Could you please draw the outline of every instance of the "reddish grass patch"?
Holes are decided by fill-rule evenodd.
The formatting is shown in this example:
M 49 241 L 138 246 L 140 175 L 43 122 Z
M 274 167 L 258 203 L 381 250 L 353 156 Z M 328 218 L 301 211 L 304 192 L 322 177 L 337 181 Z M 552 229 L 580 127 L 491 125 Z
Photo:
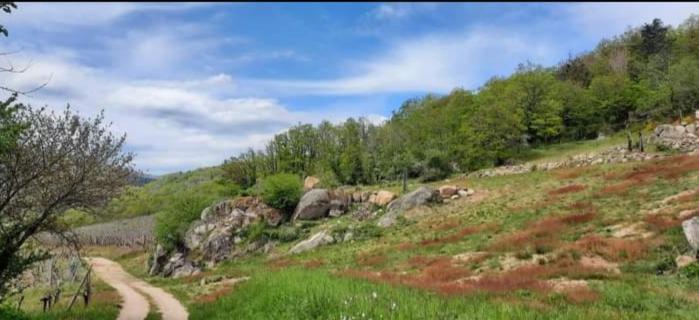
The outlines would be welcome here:
M 274 259 L 267 262 L 268 265 L 274 268 L 279 269 L 285 268 L 290 266 L 298 264 L 299 263 L 291 259 L 285 258 L 276 258 L 278 259 Z
M 460 241 L 461 239 L 467 236 L 475 233 L 480 232 L 489 227 L 489 225 L 478 225 L 476 226 L 470 226 L 466 227 L 451 235 L 443 237 L 431 239 L 424 240 L 420 242 L 420 246 L 429 246 L 433 245 L 451 243 Z
M 603 176 L 608 180 L 613 180 L 622 179 L 623 181 L 619 183 L 606 186 L 600 190 L 597 194 L 599 196 L 624 194 L 632 187 L 645 185 L 657 179 L 663 179 L 674 180 L 687 173 L 692 171 L 699 170 L 699 156 L 681 155 L 680 156 L 670 157 L 637 166 L 627 173 L 610 173 Z
M 563 180 L 564 179 L 574 179 L 580 176 L 587 171 L 587 168 L 583 167 L 576 167 L 578 168 L 573 168 L 561 169 L 554 171 L 553 174 L 556 178 Z
M 356 263 L 361 266 L 377 266 L 385 263 L 387 259 L 385 255 L 380 253 L 373 252 L 371 253 L 359 253 L 356 259 Z
M 445 231 L 453 229 L 459 226 L 460 224 L 459 220 L 453 219 L 449 219 L 451 220 L 446 221 L 435 226 L 431 226 L 430 228 L 441 231 Z
M 563 291 L 565 296 L 569 302 L 577 304 L 593 302 L 599 298 L 599 294 L 591 289 L 587 287 L 580 287 L 582 288 L 577 288 Z
M 326 264 L 326 263 L 324 260 L 320 259 L 312 259 L 314 260 L 310 260 L 303 263 L 304 267 L 312 269 L 317 268 Z
M 411 250 L 417 247 L 417 245 L 413 243 L 409 242 L 403 242 L 405 243 L 401 243 L 395 247 L 398 248 L 396 249 L 403 251 Z
M 599 255 L 610 261 L 622 261 L 635 260 L 644 256 L 647 252 L 650 246 L 650 242 L 640 239 L 631 240 L 614 238 L 607 238 L 596 235 L 586 235 L 571 245 L 571 248 L 580 252 L 588 254 Z
M 230 286 L 226 286 L 222 288 L 215 291 L 211 293 L 199 296 L 194 300 L 198 302 L 201 303 L 210 303 L 214 302 L 218 300 L 232 291 L 232 287 Z
M 570 184 L 572 185 L 565 186 L 548 192 L 549 195 L 557 195 L 580 192 L 584 190 L 588 187 L 587 186 L 579 184 Z
M 518 231 L 500 238 L 493 243 L 489 248 L 498 251 L 507 251 L 515 249 L 521 249 L 530 246 L 543 248 L 547 247 L 550 248 L 557 247 L 560 243 L 559 238 L 565 229 L 570 225 L 588 222 L 594 219 L 597 215 L 594 210 L 589 210 L 588 212 L 557 216 L 546 217 L 528 225 L 524 230 Z
M 679 218 L 658 214 L 651 214 L 645 216 L 643 220 L 652 227 L 655 231 L 664 231 L 671 228 L 676 227 L 681 225 L 682 220 L 678 219 Z
M 587 201 L 578 201 L 568 206 L 567 208 L 571 210 L 594 210 L 595 208 L 593 204 L 591 202 Z

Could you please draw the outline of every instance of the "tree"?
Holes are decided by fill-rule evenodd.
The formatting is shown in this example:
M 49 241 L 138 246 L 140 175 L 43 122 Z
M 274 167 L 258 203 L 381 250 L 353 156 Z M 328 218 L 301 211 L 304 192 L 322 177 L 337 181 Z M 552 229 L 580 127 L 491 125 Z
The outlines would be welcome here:
M 0 10 L 4 11 L 6 13 L 11 13 L 12 9 L 16 9 L 17 7 L 15 3 L 13 2 L 0 2 Z M 0 33 L 7 37 L 9 34 L 8 30 L 6 29 L 4 25 L 0 25 Z
M 29 265 L 45 257 L 45 252 L 27 250 L 26 244 L 42 231 L 64 237 L 65 231 L 57 220 L 66 210 L 74 208 L 86 210 L 103 205 L 126 184 L 133 171 L 131 164 L 132 155 L 121 152 L 126 136 L 115 137 L 103 122 L 103 113 L 93 119 L 80 118 L 67 107 L 63 113 L 48 112 L 44 109 L 25 107 L 17 115 L 18 121 L 27 125 L 19 135 L 11 151 L 0 154 L 0 244 L 0 297 L 5 293 L 7 282 L 18 275 Z

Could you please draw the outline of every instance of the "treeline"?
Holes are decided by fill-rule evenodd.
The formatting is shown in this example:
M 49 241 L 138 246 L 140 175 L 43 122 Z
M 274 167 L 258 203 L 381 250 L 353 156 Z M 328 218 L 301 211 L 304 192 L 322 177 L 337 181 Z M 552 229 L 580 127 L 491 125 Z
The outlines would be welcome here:
M 251 150 L 225 161 L 223 168 L 227 178 L 245 188 L 252 186 L 261 178 L 280 172 L 319 176 L 325 184 L 366 184 L 397 179 L 404 174 L 426 180 L 440 179 L 455 171 L 468 171 L 509 162 L 525 154 L 532 146 L 574 140 L 589 139 L 640 124 L 641 120 L 662 121 L 692 112 L 699 106 L 699 16 L 693 15 L 677 28 L 665 25 L 658 19 L 611 39 L 601 41 L 593 51 L 570 57 L 556 66 L 545 67 L 529 63 L 523 64 L 508 78 L 494 77 L 476 90 L 456 89 L 446 96 L 431 95 L 407 101 L 384 124 L 376 125 L 364 119 L 350 119 L 336 126 L 326 121 L 317 126 L 301 124 L 275 136 L 263 150 Z

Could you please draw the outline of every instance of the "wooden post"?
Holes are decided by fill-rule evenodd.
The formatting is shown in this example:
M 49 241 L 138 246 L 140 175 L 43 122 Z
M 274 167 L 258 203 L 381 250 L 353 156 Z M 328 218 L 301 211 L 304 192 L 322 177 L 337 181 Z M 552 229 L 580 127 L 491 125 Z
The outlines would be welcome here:
M 54 297 L 53 304 L 56 305 L 57 305 L 60 297 L 61 291 L 60 287 L 56 289 L 54 293 Z
M 627 131 L 627 147 L 630 152 L 633 150 L 632 141 L 631 135 L 629 131 Z
M 21 307 L 23 302 L 25 298 L 24 294 L 22 294 L 19 299 L 17 306 L 17 310 L 21 310 Z
M 644 152 L 644 144 L 642 132 L 643 131 L 639 131 L 639 148 L 641 152 Z
M 91 270 L 92 266 L 90 266 L 87 271 L 86 275 L 85 276 L 81 282 L 76 292 L 72 298 L 70 303 L 68 307 L 68 310 L 70 310 L 74 304 L 77 298 L 80 293 L 82 288 L 86 282 L 91 272 Z
M 404 168 L 403 172 L 402 183 L 402 189 L 404 193 L 407 192 L 407 168 Z

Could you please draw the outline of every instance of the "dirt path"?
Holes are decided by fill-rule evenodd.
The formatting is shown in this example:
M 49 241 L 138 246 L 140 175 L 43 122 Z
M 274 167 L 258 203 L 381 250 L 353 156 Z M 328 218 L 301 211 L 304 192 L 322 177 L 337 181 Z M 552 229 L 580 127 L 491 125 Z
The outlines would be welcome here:
M 123 270 L 119 264 L 113 261 L 103 258 L 98 257 L 86 259 L 92 266 L 96 274 L 105 282 L 116 289 L 122 297 L 124 301 L 119 316 L 116 320 L 142 320 L 147 316 L 149 309 L 149 303 L 142 293 L 148 294 L 156 305 L 164 320 L 184 320 L 188 318 L 188 314 L 185 308 L 170 294 L 159 288 L 154 287 L 147 283 L 132 276 Z

